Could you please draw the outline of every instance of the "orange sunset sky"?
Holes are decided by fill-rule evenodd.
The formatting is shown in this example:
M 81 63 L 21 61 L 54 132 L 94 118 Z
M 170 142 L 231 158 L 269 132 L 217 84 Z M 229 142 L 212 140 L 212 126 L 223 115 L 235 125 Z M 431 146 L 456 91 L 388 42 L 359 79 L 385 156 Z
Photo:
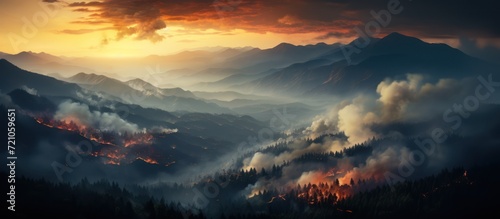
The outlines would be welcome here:
M 372 13 L 387 9 L 390 3 L 401 6 L 401 13 L 391 15 L 391 21 L 386 27 L 382 27 L 376 36 L 382 36 L 395 31 L 425 39 L 432 42 L 445 42 L 456 47 L 460 46 L 460 38 L 473 39 L 478 47 L 498 46 L 499 28 L 496 22 L 500 16 L 496 7 L 464 5 L 457 1 L 444 0 L 438 3 L 427 0 L 414 1 L 376 0 L 372 1 L 366 0 L 351 1 L 345 0 L 287 0 L 281 1 L 271 0 L 122 0 L 83 1 L 63 0 L 0 0 L 2 17 L 0 21 L 1 31 L 0 51 L 8 53 L 17 53 L 23 51 L 44 52 L 65 56 L 94 56 L 115 57 L 144 56 L 152 54 L 164 55 L 191 49 L 220 46 L 229 47 L 240 47 L 249 46 L 263 48 L 270 48 L 282 42 L 286 42 L 298 45 L 313 44 L 320 42 L 331 43 L 339 42 L 347 43 L 359 36 L 354 27 L 364 28 L 365 23 L 374 20 Z

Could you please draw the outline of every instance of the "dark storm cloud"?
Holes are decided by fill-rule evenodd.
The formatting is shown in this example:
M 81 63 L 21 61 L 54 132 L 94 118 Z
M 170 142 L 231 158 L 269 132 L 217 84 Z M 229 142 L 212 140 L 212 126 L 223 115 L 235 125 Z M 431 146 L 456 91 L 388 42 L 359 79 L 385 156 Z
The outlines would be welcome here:
M 500 49 L 498 45 L 495 45 L 488 42 L 482 42 L 484 43 L 479 42 L 479 40 L 472 38 L 460 37 L 459 41 L 460 45 L 459 44 L 459 49 L 470 55 L 492 62 L 496 63 L 500 63 Z
M 422 37 L 445 38 L 461 36 L 476 37 L 500 37 L 500 28 L 496 23 L 500 18 L 499 3 L 491 0 L 479 0 L 475 1 L 465 0 L 460 1 L 444 0 L 440 1 L 422 0 L 360 0 L 356 1 L 340 0 L 289 0 L 285 1 L 271 0 L 266 1 L 226 0 L 175 0 L 171 1 L 161 0 L 103 0 L 72 3 L 68 5 L 81 12 L 92 11 L 84 22 L 110 22 L 118 32 L 118 37 L 134 36 L 138 39 L 144 39 L 158 42 L 164 38 L 158 31 L 169 25 L 180 25 L 191 28 L 207 29 L 211 28 L 220 30 L 243 29 L 250 32 L 301 33 L 317 32 L 324 34 L 320 39 L 326 39 L 332 37 L 353 37 L 353 27 L 361 27 L 373 19 L 371 11 L 377 12 L 388 8 L 388 3 L 398 2 L 403 9 L 400 13 L 391 16 L 391 21 L 387 27 L 381 29 L 381 34 L 397 31 Z

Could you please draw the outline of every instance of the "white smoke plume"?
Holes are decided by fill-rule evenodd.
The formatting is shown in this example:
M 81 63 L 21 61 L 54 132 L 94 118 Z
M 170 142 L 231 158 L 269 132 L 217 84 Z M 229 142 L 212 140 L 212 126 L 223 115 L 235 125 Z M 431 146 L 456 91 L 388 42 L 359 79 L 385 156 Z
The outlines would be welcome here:
M 341 102 L 325 114 L 316 117 L 309 127 L 307 127 L 303 133 L 312 138 L 328 133 L 343 132 L 348 136 L 350 145 L 361 143 L 374 137 L 381 137 L 370 128 L 375 124 L 385 124 L 393 122 L 399 122 L 424 118 L 426 116 L 433 115 L 431 112 L 436 110 L 436 104 L 443 104 L 443 99 L 452 99 L 457 96 L 463 96 L 464 91 L 468 89 L 468 80 L 460 81 L 453 79 L 442 79 L 434 84 L 423 82 L 424 78 L 422 75 L 414 74 L 408 74 L 406 80 L 393 80 L 387 79 L 379 83 L 376 90 L 378 97 L 377 99 L 362 95 L 352 100 L 348 100 Z
M 34 88 L 30 88 L 25 85 L 24 85 L 20 87 L 22 88 L 20 89 L 22 89 L 28 93 L 35 96 L 38 96 L 38 91 Z
M 385 137 L 388 133 L 378 133 L 372 128 L 376 125 L 384 125 L 396 122 L 421 121 L 442 112 L 443 109 L 436 111 L 438 105 L 448 107 L 453 103 L 453 99 L 463 97 L 464 93 L 468 92 L 471 84 L 468 78 L 461 81 L 450 79 L 442 79 L 434 83 L 425 83 L 422 75 L 408 74 L 405 80 L 393 80 L 387 79 L 379 83 L 376 90 L 376 96 L 362 95 L 350 100 L 342 101 L 324 114 L 315 117 L 313 123 L 302 132 L 306 138 L 313 139 L 325 134 L 343 132 L 348 138 L 347 142 L 338 140 L 319 143 L 308 143 L 302 140 L 296 140 L 289 146 L 290 150 L 277 155 L 258 152 L 243 161 L 243 169 L 255 168 L 258 170 L 281 164 L 285 161 L 289 161 L 309 152 L 324 152 L 339 151 L 346 147 L 365 142 L 373 138 Z M 278 179 L 273 178 L 272 180 L 261 179 L 255 184 L 249 186 L 246 190 L 250 196 L 263 189 L 275 188 L 281 186 L 293 186 L 297 184 L 316 183 L 334 178 L 338 178 L 341 184 L 348 184 L 352 178 L 354 181 L 366 179 L 372 179 L 378 181 L 384 181 L 384 173 L 398 168 L 410 154 L 410 149 L 404 145 L 386 145 L 380 148 L 374 149 L 371 154 L 366 157 L 345 157 L 333 163 L 300 165 L 292 163 L 284 167 L 282 176 Z

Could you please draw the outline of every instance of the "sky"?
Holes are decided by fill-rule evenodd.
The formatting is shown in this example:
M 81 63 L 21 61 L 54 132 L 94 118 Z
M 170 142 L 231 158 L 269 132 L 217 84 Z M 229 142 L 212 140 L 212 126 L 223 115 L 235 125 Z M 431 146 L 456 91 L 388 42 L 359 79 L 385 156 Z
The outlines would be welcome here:
M 377 38 L 393 32 L 398 32 L 420 38 L 430 42 L 444 42 L 456 47 L 462 46 L 480 54 L 482 50 L 495 54 L 500 46 L 500 27 L 497 23 L 500 19 L 500 8 L 494 0 L 444 0 L 440 1 L 422 0 L 235 0 L 102 0 L 98 1 L 72 0 L 0 0 L 0 27 L 0 51 L 14 54 L 22 51 L 45 52 L 62 56 L 88 56 L 121 57 L 171 54 L 184 50 L 191 50 L 203 47 L 248 47 L 271 48 L 284 41 L 297 45 L 340 42 L 347 43 L 371 30 Z M 375 18 L 384 19 L 385 26 Z M 371 28 L 375 21 L 379 27 Z

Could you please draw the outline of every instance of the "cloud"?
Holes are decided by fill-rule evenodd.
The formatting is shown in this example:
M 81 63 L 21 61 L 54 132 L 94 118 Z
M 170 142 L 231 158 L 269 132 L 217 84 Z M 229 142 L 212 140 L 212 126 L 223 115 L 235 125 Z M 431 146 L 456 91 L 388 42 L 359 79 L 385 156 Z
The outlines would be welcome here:
M 86 29 L 77 29 L 73 30 L 69 29 L 59 31 L 60 33 L 71 34 L 75 35 L 91 33 L 93 32 L 105 30 L 110 30 L 113 28 L 109 27 L 105 27 L 105 28 Z
M 121 118 L 115 113 L 103 113 L 96 111 L 91 112 L 88 106 L 89 105 L 67 101 L 60 104 L 57 111 L 54 116 L 54 119 L 68 122 L 71 121 L 83 126 L 90 127 L 104 131 L 109 131 L 116 132 L 122 134 L 126 132 L 130 133 L 134 133 L 141 132 L 136 124 L 130 123 Z
M 293 16 L 289 15 L 285 15 L 285 16 L 279 19 L 278 20 L 279 23 L 286 25 L 296 25 L 301 23 L 303 22 L 299 19 Z
M 348 38 L 357 36 L 357 33 L 352 29 L 341 29 L 337 30 L 331 31 L 317 37 L 315 38 L 318 40 L 326 40 L 332 38 Z
M 157 31 L 166 28 L 166 23 L 163 21 L 161 12 L 163 1 L 153 0 L 146 1 L 132 0 L 126 1 L 110 0 L 99 2 L 94 1 L 88 2 L 77 2 L 69 4 L 69 7 L 73 7 L 80 12 L 92 12 L 86 19 L 78 21 L 82 23 L 89 22 L 102 22 L 104 21 L 112 24 L 117 33 L 116 39 L 120 40 L 126 37 L 132 36 L 138 40 L 148 40 L 152 42 L 157 42 L 163 40 L 165 37 L 159 34 Z
M 478 39 L 463 37 L 459 37 L 459 49 L 470 55 L 492 62 L 496 63 L 500 63 L 500 40 L 496 39 Z
M 103 0 L 103 1 L 70 2 L 69 6 L 82 13 L 87 13 L 87 16 L 76 22 L 110 22 L 118 33 L 118 38 L 132 36 L 136 39 L 141 40 L 160 41 L 165 38 L 157 31 L 164 29 L 168 25 L 177 25 L 192 29 L 214 29 L 224 31 L 239 29 L 257 33 L 273 32 L 278 33 L 316 33 L 321 34 L 317 40 L 322 40 L 330 38 L 349 38 L 355 36 L 354 27 L 362 27 L 374 19 L 371 11 L 387 10 L 388 0 L 366 0 L 356 1 L 334 0 L 330 1 L 318 0 L 307 1 L 301 0 L 280 1 L 276 0 L 236 1 L 213 1 L 175 0 L 171 1 L 151 0 Z M 460 35 L 472 37 L 500 37 L 500 28 L 495 22 L 500 19 L 500 14 L 496 12 L 495 1 L 481 0 L 468 4 L 458 4 L 451 0 L 438 1 L 423 0 L 415 2 L 398 1 L 403 9 L 401 13 L 391 15 L 390 26 L 380 29 L 382 35 L 396 31 L 421 37 L 433 38 L 448 38 Z M 467 14 L 467 19 L 461 19 Z

